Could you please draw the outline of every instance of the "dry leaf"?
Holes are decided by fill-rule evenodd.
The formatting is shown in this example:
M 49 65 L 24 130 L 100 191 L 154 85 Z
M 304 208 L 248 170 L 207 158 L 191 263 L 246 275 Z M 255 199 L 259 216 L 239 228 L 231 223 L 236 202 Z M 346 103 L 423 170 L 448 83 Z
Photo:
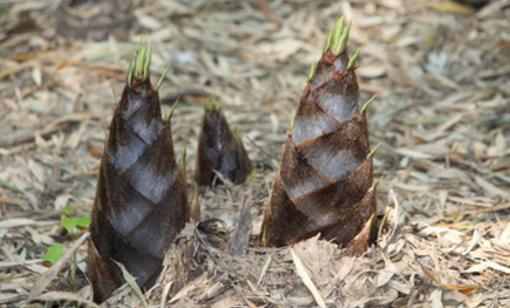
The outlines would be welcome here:
M 427 3 L 427 6 L 436 10 L 447 13 L 451 13 L 465 15 L 469 15 L 473 13 L 474 13 L 474 9 L 466 5 L 461 4 L 457 2 L 449 1 L 440 1 L 442 2 L 435 1 L 431 1 Z
M 300 259 L 297 255 L 292 248 L 290 248 L 290 252 L 298 274 L 301 278 L 306 287 L 309 289 L 313 296 L 316 302 L 319 307 L 323 308 L 327 307 L 319 291 L 311 279 L 310 276 L 307 271 Z

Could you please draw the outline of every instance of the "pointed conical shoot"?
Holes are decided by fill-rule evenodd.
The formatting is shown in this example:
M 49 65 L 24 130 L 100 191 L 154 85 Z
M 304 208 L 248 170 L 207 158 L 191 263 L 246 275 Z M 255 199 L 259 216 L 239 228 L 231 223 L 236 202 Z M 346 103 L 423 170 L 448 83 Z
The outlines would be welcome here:
M 356 52 L 350 59 L 347 53 L 347 46 L 351 23 L 346 24 L 345 19 L 340 17 L 330 32 L 326 42 L 323 55 L 317 64 L 311 66 L 308 82 L 304 90 L 295 116 L 292 121 L 285 146 L 280 168 L 274 181 L 270 199 L 265 211 L 261 237 L 262 244 L 269 246 L 280 246 L 292 244 L 320 233 L 322 238 L 333 241 L 345 247 L 355 247 L 351 251 L 356 254 L 365 249 L 374 240 L 376 209 L 375 189 L 372 185 L 372 157 L 377 147 L 371 153 L 368 140 L 368 127 L 364 111 L 360 109 L 360 94 L 354 68 L 360 52 Z
M 347 24 L 345 23 L 345 19 L 342 15 L 337 21 L 334 27 L 330 32 L 327 39 L 324 49 L 324 53 L 325 53 L 331 50 L 335 55 L 339 55 L 345 51 L 348 43 L 351 26 L 351 21 Z
M 252 165 L 239 135 L 232 132 L 223 113 L 218 106 L 217 102 L 213 100 L 209 100 L 206 106 L 200 133 L 195 174 L 195 178 L 198 184 L 206 186 L 221 182 L 215 172 L 219 172 L 223 177 L 236 184 L 239 184 L 244 182 L 252 169 Z
M 149 76 L 150 70 L 151 48 L 142 43 L 128 72 L 128 80 L 112 119 L 99 170 L 97 189 L 92 213 L 91 236 L 88 263 L 88 275 L 93 286 L 95 302 L 101 302 L 108 298 L 116 288 L 124 284 L 124 277 L 115 262 L 120 262 L 133 277 L 141 288 L 145 290 L 151 287 L 160 273 L 165 252 L 189 218 L 189 210 L 187 203 L 185 179 L 177 164 L 173 146 L 170 120 L 163 120 L 157 91 L 152 87 Z

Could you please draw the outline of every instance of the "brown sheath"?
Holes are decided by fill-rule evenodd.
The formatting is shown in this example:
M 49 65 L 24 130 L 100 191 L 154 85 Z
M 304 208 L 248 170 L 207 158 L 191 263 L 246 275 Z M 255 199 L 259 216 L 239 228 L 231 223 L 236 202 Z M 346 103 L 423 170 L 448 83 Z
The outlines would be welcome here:
M 261 239 L 264 246 L 280 246 L 292 244 L 320 233 L 323 238 L 348 247 L 355 253 L 363 252 L 375 235 L 374 226 L 376 207 L 375 189 L 372 184 L 372 160 L 369 154 L 368 128 L 365 114 L 360 111 L 361 105 L 358 85 L 354 69 L 345 48 L 338 53 L 334 51 L 334 38 L 313 71 L 302 95 L 293 125 L 289 131 L 285 145 L 280 169 L 276 175 L 269 203 L 266 208 Z M 369 233 L 366 237 L 359 233 L 364 233 Z M 338 25 L 347 29 L 346 25 Z
M 228 180 L 236 184 L 242 184 L 252 169 L 251 163 L 242 142 L 240 137 L 232 133 L 226 120 L 222 112 L 214 105 L 206 110 L 202 123 L 199 139 L 195 176 L 197 184 L 206 186 L 221 182 L 217 177 L 215 172 L 219 173 Z
M 112 120 L 99 171 L 96 196 L 92 215 L 91 236 L 88 267 L 89 277 L 94 287 L 94 298 L 96 302 L 101 302 L 110 296 L 112 291 L 124 283 L 123 276 L 114 261 L 122 263 L 130 274 L 135 277 L 138 284 L 144 289 L 151 287 L 160 273 L 165 252 L 189 218 L 185 182 L 182 169 L 177 166 L 173 147 L 170 120 L 162 121 L 158 94 L 147 80 L 134 80 L 131 85 L 126 86 Z

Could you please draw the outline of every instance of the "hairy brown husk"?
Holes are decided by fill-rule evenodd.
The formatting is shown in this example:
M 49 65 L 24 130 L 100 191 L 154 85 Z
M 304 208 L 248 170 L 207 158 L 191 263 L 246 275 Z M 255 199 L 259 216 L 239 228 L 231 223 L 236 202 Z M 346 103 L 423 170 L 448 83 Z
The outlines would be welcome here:
M 323 239 L 331 240 L 346 247 L 356 254 L 363 252 L 375 236 L 376 198 L 372 175 L 372 160 L 370 156 L 367 121 L 364 112 L 360 112 L 361 105 L 357 80 L 353 67 L 349 67 L 349 58 L 345 50 L 337 54 L 331 49 L 326 49 L 312 74 L 303 92 L 293 125 L 288 133 L 288 139 L 284 146 L 283 156 L 280 169 L 276 175 L 269 203 L 266 208 L 261 237 L 262 244 L 269 246 L 280 246 L 292 244 L 320 233 Z
M 232 133 L 226 120 L 222 112 L 217 107 L 213 105 L 205 111 L 200 132 L 197 157 L 195 172 L 195 179 L 199 185 L 207 186 L 217 183 L 221 183 L 215 172 L 219 173 L 228 180 L 236 184 L 240 184 L 244 182 L 252 169 L 252 165 L 244 147 L 240 137 Z
M 151 287 L 160 273 L 165 252 L 177 234 L 184 226 L 189 217 L 184 176 L 181 169 L 177 166 L 173 147 L 170 120 L 162 120 L 158 93 L 154 90 L 148 78 L 144 80 L 134 80 L 131 85 L 126 86 L 112 120 L 100 167 L 95 201 L 92 214 L 91 236 L 88 265 L 88 275 L 93 285 L 95 302 L 101 302 L 110 296 L 112 291 L 124 283 L 122 273 L 113 261 L 121 262 L 143 290 Z

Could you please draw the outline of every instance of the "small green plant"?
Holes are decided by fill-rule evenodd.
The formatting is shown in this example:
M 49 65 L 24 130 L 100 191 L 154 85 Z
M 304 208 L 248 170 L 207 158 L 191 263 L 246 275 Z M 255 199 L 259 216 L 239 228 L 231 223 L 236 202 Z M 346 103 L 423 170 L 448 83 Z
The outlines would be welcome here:
M 63 210 L 63 216 L 62 214 L 60 225 L 70 234 L 75 234 L 79 228 L 84 229 L 88 228 L 91 223 L 91 217 L 88 215 L 84 215 L 76 217 L 72 216 L 74 210 L 71 206 L 66 206 Z
M 74 209 L 68 205 L 64 207 L 63 212 L 61 218 L 60 225 L 65 229 L 68 234 L 76 234 L 79 229 L 87 229 L 91 223 L 91 217 L 88 215 L 84 215 L 76 217 L 73 217 Z M 64 255 L 65 250 L 63 244 L 59 243 L 56 243 L 50 246 L 49 246 L 46 252 L 42 258 L 43 260 L 54 264 Z
M 64 248 L 63 244 L 59 243 L 56 243 L 48 247 L 47 251 L 43 257 L 42 258 L 43 260 L 52 263 L 50 264 L 55 264 L 64 254 Z

